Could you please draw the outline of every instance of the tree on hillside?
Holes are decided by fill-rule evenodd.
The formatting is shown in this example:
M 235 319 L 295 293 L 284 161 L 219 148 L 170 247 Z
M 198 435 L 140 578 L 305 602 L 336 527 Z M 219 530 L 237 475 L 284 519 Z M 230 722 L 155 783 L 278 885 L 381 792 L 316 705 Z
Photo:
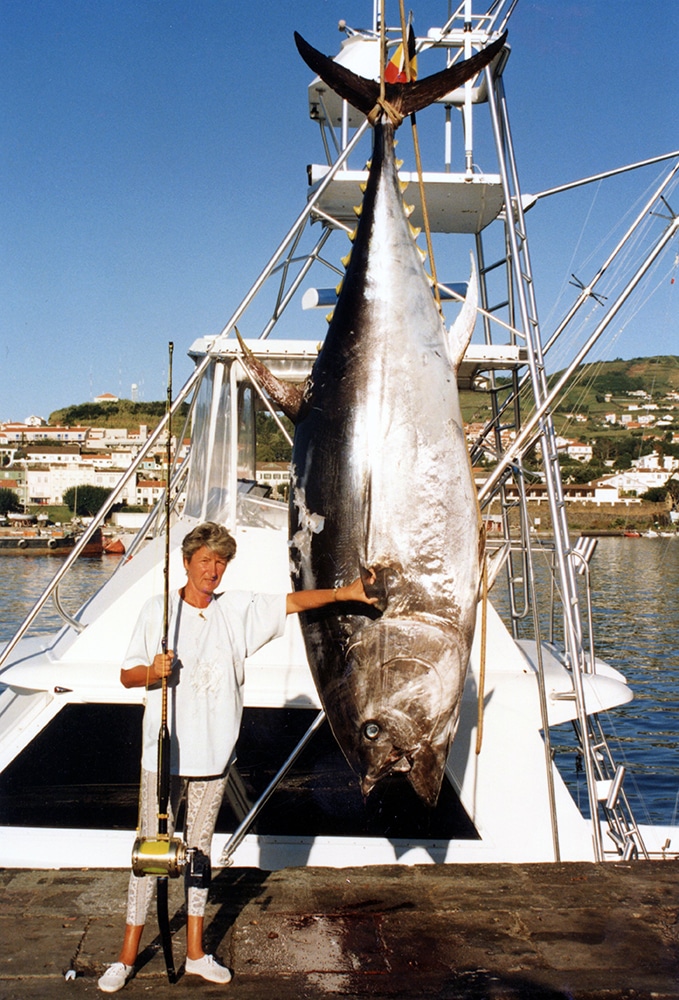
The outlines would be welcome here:
M 640 495 L 640 499 L 654 503 L 660 503 L 664 502 L 667 496 L 667 488 L 663 486 L 661 487 L 653 487 Z
M 679 481 L 673 475 L 667 482 L 666 486 L 668 493 L 671 498 L 674 507 L 676 508 L 679 503 Z
M 268 412 L 260 411 L 256 416 L 257 450 L 257 461 L 262 462 L 288 462 L 291 457 L 291 448 L 280 429 L 273 418 Z M 282 417 L 282 421 L 292 435 L 292 425 L 287 417 Z
M 641 495 L 641 499 L 651 502 L 658 503 L 665 502 L 668 508 L 676 510 L 679 504 L 679 481 L 671 476 L 665 485 L 651 488 Z
M 0 489 L 0 516 L 9 513 L 19 512 L 23 510 L 22 506 L 15 492 L 11 489 L 4 487 Z
M 567 483 L 574 484 L 584 484 L 600 478 L 605 475 L 608 470 L 598 462 L 594 461 L 587 463 L 582 463 L 576 462 L 573 466 L 569 466 L 567 470 L 564 470 L 564 478 Z
M 63 502 L 75 515 L 86 516 L 94 516 L 101 508 L 111 492 L 107 488 L 87 484 L 82 486 L 68 488 L 63 495 Z

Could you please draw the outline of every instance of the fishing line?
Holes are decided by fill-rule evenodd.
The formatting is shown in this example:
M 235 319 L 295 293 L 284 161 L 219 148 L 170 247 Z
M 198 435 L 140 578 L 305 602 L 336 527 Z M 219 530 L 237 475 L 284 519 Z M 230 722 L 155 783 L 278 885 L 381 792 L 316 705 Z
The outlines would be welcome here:
M 626 242 L 618 248 L 616 253 L 599 273 L 596 280 L 598 289 L 602 285 L 604 296 L 610 296 L 626 284 L 629 279 L 628 274 L 630 267 L 635 268 L 638 258 L 646 254 L 649 241 L 655 238 L 653 234 L 658 216 L 668 219 L 662 210 L 654 210 L 653 199 L 646 204 L 645 215 L 640 216 L 640 223 L 634 228 Z M 612 238 L 647 195 L 650 187 L 656 192 L 655 184 L 650 184 L 646 189 L 615 223 L 609 232 L 603 238 L 597 248 L 588 255 L 579 266 L 581 270 L 587 268 L 606 242 Z M 599 314 L 599 307 L 593 298 L 591 310 L 577 325 L 569 323 L 569 341 L 571 345 L 578 342 L 586 331 L 586 326 L 595 313 Z M 604 343 L 609 345 L 614 342 L 614 334 L 610 331 Z M 559 358 L 562 352 L 558 349 L 555 353 L 555 368 L 559 368 Z M 666 193 L 668 198 L 675 188 L 676 179 Z
M 559 290 L 551 308 L 548 313 L 544 324 L 549 326 L 556 311 L 558 303 L 571 283 L 570 277 L 576 267 L 575 262 L 577 255 L 584 238 L 584 235 L 588 228 L 590 219 L 597 201 L 601 185 L 601 180 L 595 187 L 593 196 L 590 202 L 586 216 L 583 222 L 575 245 Z

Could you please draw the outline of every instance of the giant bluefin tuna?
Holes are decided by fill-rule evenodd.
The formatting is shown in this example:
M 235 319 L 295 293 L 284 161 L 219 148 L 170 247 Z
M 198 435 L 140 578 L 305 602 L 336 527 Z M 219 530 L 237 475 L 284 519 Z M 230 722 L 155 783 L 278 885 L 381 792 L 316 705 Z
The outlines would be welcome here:
M 380 598 L 376 609 L 360 605 L 304 613 L 302 628 L 311 669 L 332 730 L 366 794 L 387 774 L 402 771 L 425 803 L 436 804 L 455 727 L 473 637 L 484 548 L 482 523 L 461 419 L 456 372 L 472 331 L 476 313 L 474 275 L 467 302 L 452 331 L 446 331 L 404 209 L 394 150 L 394 133 L 401 115 L 417 110 L 474 75 L 502 49 L 504 37 L 464 63 L 416 83 L 390 86 L 379 104 L 379 83 L 358 78 L 296 37 L 299 50 L 313 70 L 372 119 L 374 148 L 359 222 L 335 311 L 305 392 L 294 435 L 291 499 L 291 560 L 295 588 L 339 588 L 361 574 L 367 592 Z

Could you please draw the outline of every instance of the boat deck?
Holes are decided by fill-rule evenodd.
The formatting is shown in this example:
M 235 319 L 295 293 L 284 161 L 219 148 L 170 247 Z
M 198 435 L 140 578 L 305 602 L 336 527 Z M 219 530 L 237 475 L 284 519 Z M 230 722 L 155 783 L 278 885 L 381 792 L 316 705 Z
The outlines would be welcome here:
M 617 864 L 474 865 L 327 869 L 286 869 L 271 874 L 251 868 L 218 871 L 212 885 L 206 921 L 207 943 L 235 972 L 228 995 L 235 998 L 315 998 L 325 996 L 453 1000 L 491 998 L 597 1000 L 616 998 L 679 998 L 679 896 L 674 862 Z M 99 995 L 95 979 L 116 955 L 124 920 L 127 871 L 12 871 L 0 871 L 3 905 L 0 923 L 0 998 L 30 1000 Z M 169 988 L 152 918 L 147 927 L 136 975 L 125 987 L 124 997 L 217 997 L 224 989 L 185 975 Z M 184 941 L 181 880 L 170 883 L 177 968 L 183 963 Z M 76 977 L 63 981 L 70 969 Z

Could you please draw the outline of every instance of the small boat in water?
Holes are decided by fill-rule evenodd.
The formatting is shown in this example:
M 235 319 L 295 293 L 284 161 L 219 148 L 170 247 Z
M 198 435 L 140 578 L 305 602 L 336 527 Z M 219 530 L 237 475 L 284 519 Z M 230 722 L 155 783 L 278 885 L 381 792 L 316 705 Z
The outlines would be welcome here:
M 66 556 L 74 550 L 82 533 L 68 529 L 45 527 L 32 526 L 0 528 L 0 555 L 55 556 Z M 101 529 L 92 534 L 80 552 L 84 556 L 100 556 L 103 550 L 103 542 Z
M 297 620 L 289 619 L 285 635 L 264 647 L 246 665 L 244 728 L 213 846 L 213 863 L 258 866 L 585 861 L 679 858 L 679 826 L 639 824 L 624 790 L 628 765 L 609 739 L 606 714 L 634 697 L 623 673 L 599 658 L 592 626 L 590 562 L 597 539 L 571 541 L 552 412 L 583 352 L 579 339 L 570 365 L 548 384 L 544 358 L 555 339 L 567 344 L 573 316 L 588 309 L 596 286 L 604 309 L 588 339 L 591 347 L 679 228 L 679 216 L 663 210 L 678 165 L 658 184 L 620 246 L 634 243 L 640 227 L 651 227 L 651 250 L 638 267 L 629 265 L 623 288 L 601 286 L 608 265 L 584 284 L 563 323 L 548 338 L 540 331 L 523 209 L 538 200 L 520 190 L 502 77 L 512 69 L 505 46 L 480 76 L 443 97 L 437 109 L 447 134 L 454 108 L 462 118 L 466 162 L 437 171 L 400 170 L 413 206 L 411 221 L 452 242 L 445 266 L 465 280 L 431 286 L 449 323 L 466 293 L 471 249 L 479 284 L 478 330 L 455 371 L 459 388 L 489 393 L 493 417 L 471 445 L 473 466 L 483 459 L 489 471 L 477 494 L 483 518 L 499 517 L 489 548 L 502 551 L 510 611 L 503 619 L 483 587 L 454 737 L 436 807 L 422 805 L 401 774 L 390 775 L 364 802 L 358 783 L 327 728 Z M 163 499 L 134 540 L 108 582 L 72 615 L 58 602 L 59 585 L 102 524 L 107 509 L 88 527 L 0 655 L 0 865 L 7 867 L 129 867 L 136 820 L 142 690 L 122 688 L 118 673 L 139 608 L 147 597 L 163 590 L 165 530 Z M 236 535 L 239 550 L 223 581 L 227 589 L 290 591 L 288 508 L 257 489 L 255 459 L 258 410 L 280 419 L 247 353 L 233 335 L 262 288 L 274 286 L 275 314 L 247 344 L 250 353 L 283 381 L 303 386 L 319 354 L 315 342 L 285 338 L 290 305 L 303 294 L 302 305 L 334 305 L 340 264 L 365 180 L 367 119 L 317 78 L 309 85 L 309 115 L 324 136 L 325 162 L 308 168 L 309 185 L 300 215 L 220 335 L 200 338 L 188 350 L 196 368 L 173 402 L 171 417 L 190 398 L 191 450 L 188 460 L 170 471 L 170 587 L 183 583 L 181 540 L 201 520 L 219 521 Z M 414 43 L 419 53 L 443 64 L 500 40 L 515 7 L 511 0 L 500 0 L 480 14 L 465 3 Z M 382 48 L 377 24 L 368 30 L 348 28 L 336 61 L 362 77 L 379 79 Z M 536 542 L 527 511 L 528 488 L 536 475 L 523 464 L 528 453 L 541 458 L 554 537 Z M 586 778 L 586 802 L 575 801 L 552 751 L 552 737 L 565 731 Z M 473 142 L 480 120 L 491 134 L 497 159 L 490 170 L 479 170 Z M 64 627 L 50 635 L 28 635 L 49 598 L 55 597 Z M 148 439 L 108 500 L 112 504 L 166 431 L 167 418 Z M 536 561 L 549 568 L 549 586 L 536 587 Z M 426 503 L 426 481 L 413 491 L 412 505 Z M 398 52 L 399 32 L 389 31 L 389 50 Z M 381 416 L 379 391 L 374 393 L 376 426 Z M 417 414 L 408 424 L 416 438 Z M 77 733 L 78 753 L 68 750 Z
M 103 546 L 103 553 L 107 555 L 115 555 L 117 556 L 124 555 L 126 550 L 124 543 L 120 537 L 114 537 L 104 541 Z

